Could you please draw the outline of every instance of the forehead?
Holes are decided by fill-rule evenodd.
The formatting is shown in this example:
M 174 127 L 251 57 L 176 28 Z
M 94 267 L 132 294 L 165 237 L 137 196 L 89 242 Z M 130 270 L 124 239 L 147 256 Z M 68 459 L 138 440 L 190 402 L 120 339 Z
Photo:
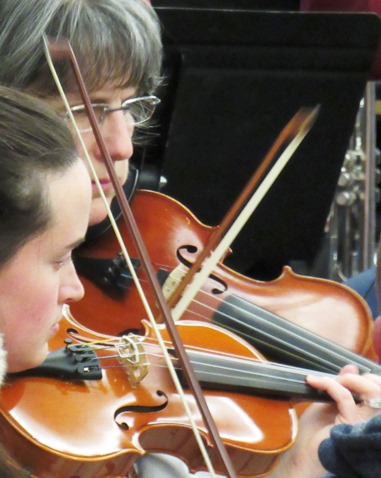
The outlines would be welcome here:
M 50 208 L 51 218 L 47 229 L 29 240 L 20 248 L 12 259 L 1 269 L 0 282 L 6 278 L 15 277 L 20 281 L 20 273 L 31 272 L 46 263 L 50 264 L 53 259 L 67 253 L 82 241 L 86 233 L 88 223 L 91 199 L 90 179 L 81 160 L 61 174 L 54 174 L 47 177 L 46 198 Z
M 111 100 L 121 100 L 136 96 L 137 92 L 137 88 L 132 86 L 122 88 L 118 87 L 114 84 L 107 84 L 102 88 L 100 88 L 89 93 L 91 99 L 95 99 L 99 98 L 100 99 L 105 98 Z
M 82 161 L 76 161 L 68 170 L 58 175 L 53 175 L 48 178 L 48 191 L 52 217 L 50 232 L 46 235 L 55 235 L 59 244 L 63 238 L 65 242 L 76 241 L 83 238 L 86 232 L 88 223 L 91 199 L 91 184 L 89 175 Z
M 119 102 L 137 95 L 137 88 L 132 86 L 121 88 L 112 83 L 108 83 L 103 87 L 88 93 L 91 101 L 101 101 L 107 103 Z M 76 104 L 84 102 L 81 94 L 77 90 L 66 93 L 66 97 L 70 105 L 71 104 Z M 63 108 L 64 104 L 62 98 L 57 95 L 46 100 L 55 108 Z

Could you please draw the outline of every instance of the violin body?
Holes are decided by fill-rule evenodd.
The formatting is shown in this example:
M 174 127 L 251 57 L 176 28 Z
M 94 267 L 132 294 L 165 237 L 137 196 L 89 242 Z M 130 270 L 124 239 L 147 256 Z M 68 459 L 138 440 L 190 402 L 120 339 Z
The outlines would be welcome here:
M 187 462 L 192 471 L 205 469 L 200 453 L 181 403 L 158 348 L 152 337 L 151 328 L 147 326 L 144 347 L 150 349 L 148 375 L 139 383 L 132 387 L 125 369 L 116 357 L 109 359 L 110 349 L 97 351 L 102 367 L 102 380 L 64 380 L 56 378 L 21 376 L 10 377 L 0 396 L 0 428 L 8 455 L 36 478 L 100 478 L 125 477 L 138 456 L 151 452 L 162 452 L 176 455 Z M 239 476 L 257 476 L 268 471 L 274 465 L 277 455 L 292 445 L 296 432 L 294 411 L 288 402 L 255 397 L 229 391 L 205 390 L 205 396 L 212 416 Z M 227 354 L 263 361 L 262 357 L 243 341 L 223 330 L 209 325 L 184 322 L 178 329 L 185 346 L 208 347 L 208 351 L 223 349 Z M 51 351 L 61 348 L 66 336 L 105 343 L 110 337 L 89 331 L 69 317 L 61 320 L 60 333 L 48 343 Z M 187 401 L 205 442 L 209 445 L 207 435 L 192 394 L 185 391 Z M 217 472 L 219 464 L 213 448 L 208 447 Z
M 328 339 L 351 351 L 374 358 L 372 347 L 372 318 L 368 306 L 358 294 L 341 284 L 328 280 L 301 276 L 293 273 L 290 268 L 285 267 L 281 276 L 273 281 L 263 282 L 248 278 L 219 263 L 182 318 L 212 322 L 216 310 L 227 298 L 235 296 L 264 308 L 316 334 Z M 198 221 L 191 212 L 178 202 L 162 194 L 149 191 L 138 191 L 130 205 L 156 272 L 161 271 L 170 274 L 181 269 L 185 271 L 195 261 L 195 257 L 207 242 L 215 228 L 206 226 Z M 73 313 L 83 325 L 106 334 L 117 334 L 124 330 L 141 328 L 141 322 L 146 316 L 142 303 L 132 281 L 118 297 L 111 297 L 80 273 L 86 291 L 85 298 L 72 306 Z M 80 254 L 90 258 L 113 258 L 120 250 L 112 230 L 103 234 L 79 250 Z M 137 273 L 153 310 L 157 311 L 154 299 L 139 268 Z M 132 258 L 135 252 L 125 227 L 121 223 L 121 232 Z

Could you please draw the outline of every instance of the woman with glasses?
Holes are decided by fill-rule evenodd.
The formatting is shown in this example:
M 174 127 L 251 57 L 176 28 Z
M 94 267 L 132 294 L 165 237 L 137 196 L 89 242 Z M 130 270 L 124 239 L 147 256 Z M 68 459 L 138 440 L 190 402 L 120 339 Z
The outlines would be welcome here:
M 153 95 L 160 82 L 162 51 L 159 22 L 153 8 L 144 0 L 18 0 L 16 9 L 13 0 L 0 1 L 0 83 L 20 88 L 47 101 L 60 113 L 66 115 L 65 109 L 45 60 L 42 38 L 43 33 L 53 38 L 64 37 L 70 41 L 76 56 L 96 114 L 101 125 L 102 135 L 113 162 L 119 182 L 127 187 L 129 161 L 133 153 L 135 139 L 147 124 L 159 100 Z M 114 196 L 114 190 L 85 113 L 82 99 L 74 82 L 68 61 L 61 60 L 54 62 L 60 79 L 88 151 L 92 159 L 104 193 L 110 203 Z M 93 180 L 93 198 L 90 225 L 99 224 L 106 216 L 106 209 Z

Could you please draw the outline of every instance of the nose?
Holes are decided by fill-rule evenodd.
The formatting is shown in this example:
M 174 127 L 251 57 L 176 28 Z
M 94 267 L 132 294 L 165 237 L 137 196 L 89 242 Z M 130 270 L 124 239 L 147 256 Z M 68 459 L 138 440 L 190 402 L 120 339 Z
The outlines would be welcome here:
M 132 139 L 134 127 L 127 124 L 124 115 L 122 111 L 116 111 L 107 115 L 101 127 L 101 133 L 108 151 L 113 161 L 129 160 L 133 153 L 133 146 Z M 96 154 L 99 160 L 103 158 L 98 147 Z
M 84 294 L 84 288 L 82 284 L 72 263 L 70 265 L 65 273 L 60 289 L 60 295 L 59 299 L 60 303 L 69 303 L 78 301 L 83 298 Z

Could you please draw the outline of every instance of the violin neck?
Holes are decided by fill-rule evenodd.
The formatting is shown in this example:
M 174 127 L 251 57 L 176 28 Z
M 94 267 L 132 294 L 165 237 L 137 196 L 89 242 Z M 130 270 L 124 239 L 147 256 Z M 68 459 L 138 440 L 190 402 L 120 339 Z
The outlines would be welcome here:
M 373 373 L 381 375 L 381 365 L 348 350 L 343 347 L 291 322 L 242 298 L 232 295 L 222 302 L 213 315 L 212 323 L 223 327 L 242 337 L 267 357 L 271 357 L 279 362 L 300 366 L 319 371 L 337 374 L 342 367 L 348 364 L 356 364 L 361 373 Z
M 283 365 L 210 353 L 188 350 L 187 352 L 197 378 L 204 389 L 231 391 L 257 396 L 262 395 L 268 398 L 277 398 L 298 401 L 333 401 L 327 393 L 314 389 L 306 383 L 306 376 L 310 374 L 327 376 L 326 373 L 313 372 L 309 370 Z

